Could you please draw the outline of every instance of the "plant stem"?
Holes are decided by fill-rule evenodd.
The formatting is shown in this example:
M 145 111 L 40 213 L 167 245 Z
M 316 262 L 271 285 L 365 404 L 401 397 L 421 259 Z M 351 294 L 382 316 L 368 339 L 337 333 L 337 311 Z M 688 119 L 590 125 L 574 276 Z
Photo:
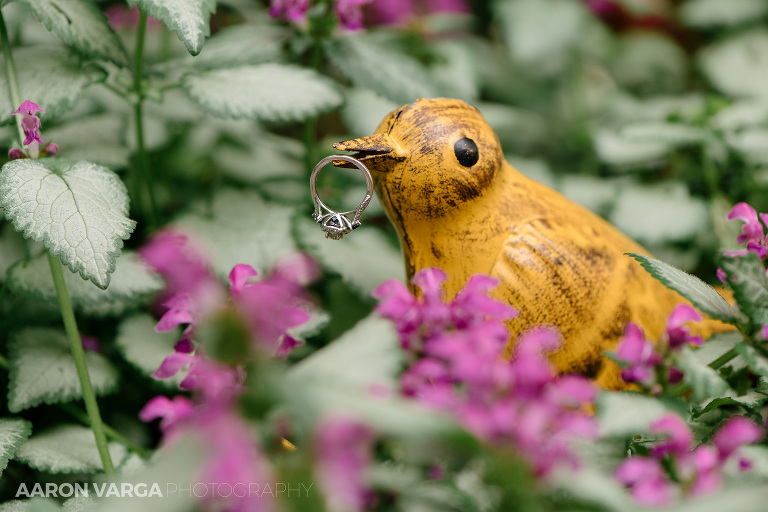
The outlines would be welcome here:
M 307 176 L 311 173 L 317 160 L 315 149 L 315 141 L 317 125 L 318 120 L 317 116 L 311 116 L 305 121 L 304 128 L 305 164 L 307 171 Z M 322 46 L 321 42 L 317 37 L 313 37 L 311 61 L 309 66 L 315 71 L 319 70 L 322 60 Z
M 6 76 L 11 101 L 14 108 L 18 107 L 21 103 L 17 77 L 7 30 L 2 11 L 0 9 L 0 45 L 2 49 L 4 59 L 5 67 L 4 71 Z M 20 148 L 23 148 L 23 142 L 25 138 L 24 132 L 21 124 L 22 116 L 14 116 L 19 137 Z
M 143 102 L 144 98 L 143 81 L 143 62 L 144 46 L 147 22 L 147 17 L 146 13 L 140 13 L 139 23 L 136 36 L 136 46 L 134 56 L 134 87 L 136 95 L 134 106 L 134 117 L 136 134 L 138 166 L 141 175 L 139 181 L 143 181 L 148 193 L 149 201 L 149 207 L 148 216 L 151 227 L 156 227 L 158 223 L 158 210 L 152 183 L 151 175 L 145 145 L 143 126 Z
M 109 426 L 110 425 L 103 424 L 103 426 L 106 436 L 122 444 L 130 450 L 145 458 L 151 454 L 150 450 L 143 448 Z M 72 416 L 86 425 L 91 425 L 90 419 L 87 414 L 78 408 L 70 404 L 59 404 L 59 407 Z
M 69 341 L 88 414 L 95 439 L 105 472 L 109 476 L 114 475 L 114 468 L 108 450 L 102 422 L 95 396 L 88 373 L 83 349 L 70 299 L 67 292 L 61 265 L 59 259 L 48 252 L 48 257 L 55 288 L 59 303 L 66 334 Z M 17 105 L 21 104 L 17 77 L 5 22 L 0 9 L 0 42 L 4 57 L 6 79 L 8 83 L 10 97 L 13 104 Z M 24 134 L 21 125 L 21 118 L 17 117 L 17 126 L 19 133 L 21 147 L 23 147 Z M 2 358 L 3 367 L 9 364 L 6 359 Z
M 133 442 L 106 424 L 103 425 L 106 436 L 122 444 L 127 448 L 145 458 L 151 454 L 151 451 L 144 448 Z M 69 404 L 58 404 L 58 407 L 66 412 L 87 426 L 91 425 L 88 415 L 73 405 Z M 4 356 L 0 355 L 0 366 L 7 371 L 9 368 L 9 361 Z
M 737 351 L 736 351 L 735 347 L 728 351 L 723 354 L 715 360 L 708 365 L 711 369 L 717 370 L 726 364 L 738 355 Z
M 114 467 L 108 449 L 104 429 L 95 395 L 88 372 L 83 349 L 70 299 L 67 291 L 60 259 L 48 252 L 49 263 L 63 319 L 65 330 L 74 360 L 91 428 L 94 434 L 97 447 L 106 475 L 111 476 L 115 474 Z

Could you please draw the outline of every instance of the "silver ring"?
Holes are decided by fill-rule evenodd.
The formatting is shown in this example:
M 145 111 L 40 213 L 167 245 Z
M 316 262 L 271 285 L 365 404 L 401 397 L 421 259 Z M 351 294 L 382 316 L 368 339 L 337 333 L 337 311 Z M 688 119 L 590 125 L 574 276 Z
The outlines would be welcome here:
M 310 188 L 315 207 L 312 217 L 317 223 L 321 224 L 327 238 L 338 240 L 361 225 L 359 218 L 372 199 L 373 193 L 373 182 L 370 172 L 364 164 L 351 156 L 343 155 L 333 155 L 322 159 L 314 168 L 310 178 Z M 365 178 L 367 190 L 364 199 L 356 209 L 344 212 L 338 212 L 325 205 L 319 197 L 316 187 L 316 181 L 317 175 L 321 169 L 334 160 L 342 160 L 353 164 L 362 172 Z

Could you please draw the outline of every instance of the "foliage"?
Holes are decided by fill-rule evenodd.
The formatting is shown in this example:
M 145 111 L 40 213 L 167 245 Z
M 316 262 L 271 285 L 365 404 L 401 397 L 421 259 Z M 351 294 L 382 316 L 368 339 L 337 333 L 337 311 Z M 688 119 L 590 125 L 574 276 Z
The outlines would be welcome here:
M 643 510 L 651 504 L 667 510 L 763 510 L 768 472 L 765 432 L 768 391 L 768 248 L 762 211 L 768 211 L 768 9 L 762 0 L 476 0 L 261 0 L 21 0 L 0 2 L 0 143 L 9 152 L 0 173 L 0 389 L 7 399 L 0 401 L 0 510 L 381 510 L 468 511 Z M 679 317 L 655 340 L 630 326 L 613 354 L 632 389 L 595 392 L 576 377 L 556 378 L 541 353 L 556 347 L 556 331 L 546 330 L 521 338 L 514 364 L 498 358 L 507 338 L 502 312 L 485 295 L 493 286 L 480 277 L 452 302 L 443 302 L 438 282 L 413 282 L 423 293 L 414 297 L 405 287 L 398 238 L 375 197 L 360 228 L 340 242 L 328 241 L 314 222 L 307 184 L 313 166 L 336 142 L 371 134 L 389 111 L 423 96 L 457 97 L 475 105 L 497 133 L 507 159 L 523 172 L 600 214 L 648 248 L 649 253 L 627 255 L 705 314 L 726 324 L 702 344 Z M 163 499 L 19 494 L 20 485 L 135 485 L 142 482 L 162 486 Z M 366 192 L 359 175 L 328 168 L 316 183 L 326 204 L 352 210 Z M 249 496 L 170 494 L 190 481 L 249 485 Z M 100 445 L 91 405 L 99 406 L 109 444 Z M 26 99 L 42 111 L 18 116 L 11 114 Z M 91 391 L 83 387 L 80 358 L 87 364 Z

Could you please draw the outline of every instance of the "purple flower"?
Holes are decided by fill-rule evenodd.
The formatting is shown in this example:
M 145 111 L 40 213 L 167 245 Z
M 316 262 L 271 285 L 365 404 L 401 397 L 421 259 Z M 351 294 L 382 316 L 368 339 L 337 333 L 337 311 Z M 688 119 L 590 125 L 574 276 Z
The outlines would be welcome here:
M 247 265 L 239 264 L 234 267 L 229 276 L 230 286 L 230 296 L 235 307 L 240 313 L 250 329 L 252 337 L 256 342 L 256 346 L 270 354 L 280 353 L 281 357 L 285 357 L 299 342 L 293 338 L 287 339 L 286 330 L 304 323 L 311 317 L 307 312 L 307 300 L 301 291 L 301 287 L 283 273 L 273 274 L 260 281 L 251 281 L 257 274 L 256 270 Z
M 165 436 L 169 436 L 175 430 L 177 426 L 192 414 L 194 410 L 194 404 L 188 398 L 179 395 L 171 399 L 164 396 L 158 396 L 150 400 L 139 413 L 139 418 L 146 423 L 158 418 L 161 418 L 160 426 Z
M 17 148 L 13 148 L 9 150 L 8 155 L 9 159 L 12 160 L 25 158 L 29 158 L 19 149 Z
M 662 360 L 661 356 L 656 352 L 654 346 L 645 339 L 642 329 L 637 325 L 629 321 L 625 327 L 625 332 L 616 351 L 616 357 L 621 360 L 630 363 L 628 367 L 622 368 L 621 377 L 627 382 L 634 382 L 643 384 L 649 387 L 654 381 L 654 376 L 655 368 Z
M 21 125 L 26 137 L 22 145 L 29 145 L 32 141 L 36 141 L 42 144 L 42 141 L 39 130 L 41 125 L 40 119 L 34 115 L 36 112 L 45 113 L 38 105 L 26 99 L 11 115 L 23 114 Z
M 688 322 L 700 322 L 702 319 L 702 315 L 691 306 L 686 304 L 678 304 L 668 318 L 666 332 L 669 348 L 673 350 L 678 349 L 686 343 L 690 343 L 694 345 L 700 345 L 704 342 L 701 336 L 691 336 L 689 328 L 684 325 Z
M 747 251 L 757 254 L 760 259 L 764 259 L 768 254 L 768 241 L 764 236 L 763 224 L 758 219 L 758 215 L 754 208 L 747 203 L 741 202 L 734 206 L 727 216 L 728 220 L 738 219 L 745 223 L 741 228 L 741 233 L 736 240 L 740 244 L 746 242 L 746 251 L 732 251 L 724 253 L 728 257 L 745 255 Z M 768 215 L 761 213 L 759 216 L 763 223 L 768 223 Z
M 373 433 L 368 427 L 358 422 L 342 418 L 330 418 L 322 421 L 317 428 L 315 441 L 316 461 L 316 471 L 325 492 L 328 509 L 341 512 L 349 512 L 363 510 L 369 503 L 374 495 L 365 482 L 365 471 L 372 463 Z
M 469 12 L 468 2 L 464 0 L 372 0 L 368 10 L 372 24 L 387 24 L 404 25 L 413 22 L 418 17 L 440 13 L 459 13 L 463 14 Z
M 360 30 L 364 27 L 363 22 L 363 16 L 362 7 L 370 2 L 372 0 L 336 0 L 334 7 L 334 11 L 339 19 L 339 21 L 343 28 L 350 31 Z
M 306 17 L 306 13 L 310 6 L 309 0 L 272 0 L 269 9 L 269 15 L 273 18 L 281 18 L 292 22 L 299 23 L 304 21 Z
M 102 352 L 101 346 L 98 340 L 95 336 L 87 336 L 81 334 L 80 337 L 83 349 L 87 351 Z
M 439 269 L 425 269 L 414 275 L 413 282 L 419 293 L 414 297 L 400 282 L 386 281 L 374 294 L 382 299 L 376 310 L 394 322 L 403 347 L 416 360 L 401 376 L 401 387 L 404 394 L 432 407 L 452 414 L 475 435 L 499 447 L 508 446 L 523 455 L 537 475 L 546 475 L 559 463 L 577 464 L 569 445 L 574 438 L 592 438 L 596 433 L 596 423 L 581 410 L 595 399 L 594 385 L 581 376 L 557 377 L 555 369 L 546 356 L 562 344 L 561 334 L 553 328 L 541 327 L 527 330 L 517 341 L 512 361 L 505 361 L 503 356 L 509 340 L 509 333 L 504 322 L 517 316 L 516 310 L 487 296 L 497 281 L 487 276 L 473 276 L 452 301 L 446 302 L 442 287 L 447 275 Z
M 691 448 L 693 441 L 693 435 L 687 424 L 678 416 L 673 414 L 669 414 L 651 424 L 649 429 L 651 433 L 658 434 L 667 434 L 667 439 L 656 444 L 652 450 L 652 455 L 658 458 L 662 458 L 669 455 L 680 457 L 686 455 Z
M 671 503 L 674 495 L 674 486 L 667 478 L 659 460 L 643 457 L 631 457 L 620 464 L 614 473 L 615 478 L 631 490 L 632 497 L 639 503 L 649 506 L 663 506 Z
M 718 454 L 720 460 L 725 460 L 733 454 L 742 446 L 755 443 L 761 440 L 765 435 L 765 430 L 751 421 L 741 416 L 734 416 L 721 428 L 714 437 L 713 442 L 717 450 Z

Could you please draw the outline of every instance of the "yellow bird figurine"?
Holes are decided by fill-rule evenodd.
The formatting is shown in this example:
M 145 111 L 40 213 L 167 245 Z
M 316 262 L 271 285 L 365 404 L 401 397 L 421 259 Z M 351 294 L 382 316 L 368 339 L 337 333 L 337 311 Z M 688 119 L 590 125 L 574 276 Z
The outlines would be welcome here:
M 334 144 L 337 150 L 358 152 L 353 156 L 370 168 L 377 194 L 399 235 L 408 278 L 425 267 L 440 267 L 449 275 L 445 287 L 449 298 L 454 296 L 474 273 L 486 273 L 500 280 L 492 295 L 520 310 L 520 316 L 508 323 L 513 339 L 528 327 L 541 324 L 558 326 L 565 340 L 562 349 L 550 357 L 562 373 L 579 373 L 592 378 L 604 388 L 625 388 L 617 365 L 602 355 L 604 351 L 614 350 L 628 320 L 640 324 L 649 339 L 658 339 L 665 328 L 667 316 L 676 305 L 686 300 L 651 277 L 627 252 L 649 253 L 600 217 L 545 186 L 522 175 L 505 160 L 499 140 L 477 109 L 462 101 L 453 99 L 422 99 L 395 110 L 386 117 L 373 135 Z

